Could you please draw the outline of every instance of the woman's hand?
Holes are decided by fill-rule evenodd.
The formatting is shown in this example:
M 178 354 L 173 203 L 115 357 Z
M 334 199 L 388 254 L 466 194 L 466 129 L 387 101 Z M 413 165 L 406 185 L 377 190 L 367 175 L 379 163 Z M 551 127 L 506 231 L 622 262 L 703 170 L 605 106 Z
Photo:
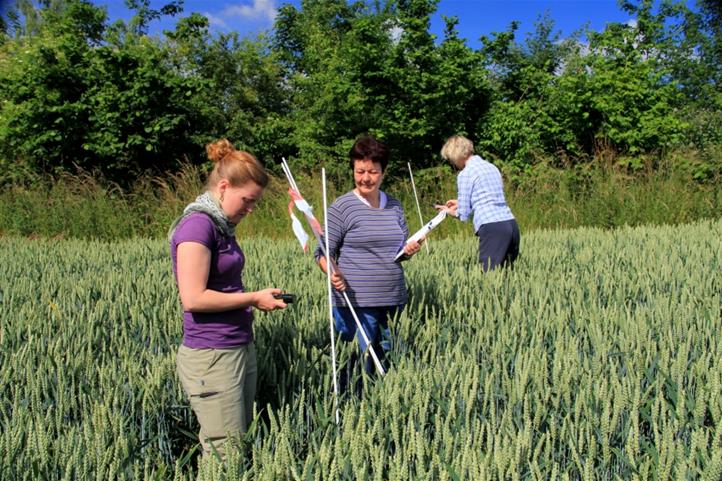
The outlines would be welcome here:
M 433 206 L 438 210 L 446 210 L 448 214 L 454 217 L 458 217 L 457 213 L 458 205 L 458 199 L 450 199 L 443 205 L 437 205 Z
M 265 312 L 281 309 L 285 309 L 287 306 L 283 301 L 275 298 L 273 294 L 279 294 L 283 291 L 277 288 L 269 288 L 255 292 L 255 298 L 253 306 L 258 309 Z
M 334 261 L 332 261 L 333 268 L 333 272 L 331 276 L 331 283 L 334 288 L 339 291 L 344 291 L 346 288 L 346 283 L 344 278 L 338 267 Z M 318 265 L 324 273 L 327 273 L 327 262 L 325 257 L 321 256 L 318 261 Z
M 425 236 L 418 240 L 420 241 L 414 241 L 409 243 L 404 246 L 403 250 L 406 256 L 411 257 L 420 251 L 422 245 L 425 240 Z
M 333 287 L 337 290 L 342 292 L 346 290 L 346 284 L 345 280 L 339 270 L 336 268 L 335 272 L 331 276 L 331 283 Z

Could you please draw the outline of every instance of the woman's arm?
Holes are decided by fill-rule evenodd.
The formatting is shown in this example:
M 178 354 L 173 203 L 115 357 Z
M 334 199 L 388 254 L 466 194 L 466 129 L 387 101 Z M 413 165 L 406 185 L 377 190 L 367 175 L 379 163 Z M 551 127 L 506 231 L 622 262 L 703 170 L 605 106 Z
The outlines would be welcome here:
M 343 241 L 343 222 L 338 211 L 336 201 L 328 208 L 328 221 L 329 243 L 330 258 L 332 259 L 333 273 L 331 277 L 332 286 L 339 291 L 344 291 L 346 288 L 346 283 L 341 272 L 338 268 L 338 264 L 333 260 L 337 258 L 339 247 Z M 317 264 L 326 275 L 328 269 L 327 260 L 320 245 L 316 250 L 315 255 Z
M 208 289 L 207 284 L 210 270 L 211 256 L 210 250 L 202 244 L 195 242 L 183 242 L 177 245 L 177 277 L 180 297 L 184 310 L 198 313 L 209 312 L 221 312 L 250 306 L 266 311 L 285 308 L 286 304 L 272 296 L 282 292 L 277 288 L 268 288 L 260 291 L 250 292 L 226 293 Z
M 331 281 L 332 285 L 336 290 L 340 291 L 344 291 L 346 288 L 346 284 L 344 279 L 340 271 L 334 261 L 333 266 L 333 272 L 331 276 Z M 327 269 L 328 269 L 326 257 L 320 256 L 317 262 L 318 265 L 325 274 L 327 274 Z

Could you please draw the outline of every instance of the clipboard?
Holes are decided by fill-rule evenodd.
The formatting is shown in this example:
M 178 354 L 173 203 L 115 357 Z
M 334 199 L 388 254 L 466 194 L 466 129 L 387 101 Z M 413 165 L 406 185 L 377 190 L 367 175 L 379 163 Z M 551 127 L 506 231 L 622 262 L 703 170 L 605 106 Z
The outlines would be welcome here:
M 447 210 L 443 209 L 435 217 L 421 227 L 417 232 L 407 239 L 402 247 L 397 254 L 394 260 L 398 260 L 402 256 L 404 255 L 403 247 L 411 242 L 416 241 L 424 237 L 440 224 L 447 216 L 448 214 Z

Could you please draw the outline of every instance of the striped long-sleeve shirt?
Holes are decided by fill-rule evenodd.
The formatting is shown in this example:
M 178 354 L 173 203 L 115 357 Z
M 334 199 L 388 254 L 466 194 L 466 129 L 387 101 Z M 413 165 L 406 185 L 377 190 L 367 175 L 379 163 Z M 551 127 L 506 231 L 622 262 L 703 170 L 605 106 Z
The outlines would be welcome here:
M 400 263 L 393 261 L 409 234 L 402 206 L 398 200 L 388 196 L 386 205 L 380 208 L 374 208 L 364 204 L 352 191 L 337 198 L 328 210 L 329 249 L 331 258 L 336 259 L 338 266 L 346 281 L 347 287 L 346 292 L 352 304 L 359 307 L 392 306 L 405 304 L 408 299 L 403 270 Z M 333 290 L 334 306 L 346 306 L 344 299 L 338 291 Z M 317 259 L 323 254 L 319 246 L 315 253 Z
M 478 232 L 480 227 L 484 224 L 515 219 L 506 202 L 503 189 L 503 182 L 500 172 L 495 166 L 475 154 L 467 162 L 465 167 L 457 177 L 458 199 L 458 216 L 461 221 L 466 221 L 473 212 L 474 232 Z

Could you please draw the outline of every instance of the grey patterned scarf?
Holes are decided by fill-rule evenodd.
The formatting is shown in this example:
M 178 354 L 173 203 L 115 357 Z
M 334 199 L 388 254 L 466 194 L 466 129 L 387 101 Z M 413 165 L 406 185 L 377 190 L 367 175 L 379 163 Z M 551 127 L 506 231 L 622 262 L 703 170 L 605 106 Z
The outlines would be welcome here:
M 187 205 L 184 210 L 182 215 L 173 221 L 168 232 L 168 240 L 170 242 L 177 226 L 182 219 L 194 212 L 202 212 L 210 216 L 217 230 L 225 237 L 234 237 L 236 224 L 231 223 L 223 211 L 218 200 L 209 192 L 204 192 L 195 199 L 195 201 Z

